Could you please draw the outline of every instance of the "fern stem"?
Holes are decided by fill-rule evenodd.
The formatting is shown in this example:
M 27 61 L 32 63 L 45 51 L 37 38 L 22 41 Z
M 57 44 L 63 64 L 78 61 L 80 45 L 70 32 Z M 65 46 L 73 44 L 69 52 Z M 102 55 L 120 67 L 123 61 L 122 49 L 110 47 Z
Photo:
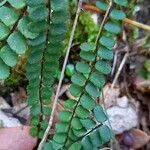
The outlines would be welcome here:
M 48 43 L 49 39 L 49 34 L 50 30 L 51 29 L 47 28 L 46 39 L 45 48 L 43 52 L 43 54 L 41 66 L 41 76 L 40 85 L 39 90 L 40 88 L 39 93 L 39 99 L 41 108 L 41 112 L 43 112 L 42 95 L 41 91 L 42 93 L 43 82 L 43 73 L 44 69 L 42 68 L 44 68 L 45 56 L 47 52 Z M 48 16 L 47 20 L 48 26 L 50 26 L 50 22 L 51 12 L 51 4 L 50 0 L 48 0 L 48 4 L 47 2 L 48 8 Z
M 51 115 L 49 121 L 48 126 L 40 143 L 37 150 L 42 150 L 44 144 L 47 138 L 49 132 L 51 128 L 55 112 L 56 108 L 59 95 L 62 83 L 64 76 L 64 74 L 67 63 L 70 52 L 71 47 L 74 36 L 74 35 L 76 28 L 79 16 L 81 9 L 82 0 L 79 0 L 78 6 L 75 19 L 74 21 L 72 30 L 68 45 L 68 46 L 65 58 L 63 66 L 61 73 L 61 75 L 58 86 L 55 97 L 53 104 Z
M 123 67 L 126 62 L 127 59 L 129 55 L 129 52 L 127 52 L 124 56 L 122 61 L 115 76 L 115 77 L 111 86 L 111 88 L 115 88 L 114 87 L 120 74 Z
M 112 5 L 112 0 L 110 0 L 109 6 L 105 14 L 100 27 L 99 30 L 99 31 L 96 38 L 95 44 L 97 45 L 98 42 L 103 29 L 105 23 L 110 12 Z

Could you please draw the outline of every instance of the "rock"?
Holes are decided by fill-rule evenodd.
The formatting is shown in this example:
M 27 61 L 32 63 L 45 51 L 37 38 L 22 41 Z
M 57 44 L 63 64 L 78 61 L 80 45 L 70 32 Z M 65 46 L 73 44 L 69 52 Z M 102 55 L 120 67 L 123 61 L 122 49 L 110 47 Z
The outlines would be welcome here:
M 134 138 L 134 142 L 132 148 L 134 149 L 138 149 L 142 147 L 148 143 L 150 139 L 150 136 L 146 133 L 138 129 L 132 129 L 130 132 Z
M 10 108 L 9 104 L 1 97 L 0 98 L 0 109 L 6 109 Z
M 138 120 L 137 112 L 136 112 L 134 108 L 129 105 L 127 108 L 123 108 L 118 106 L 114 106 L 107 109 L 107 111 L 108 117 L 115 134 L 119 134 L 125 132 L 123 131 L 130 130 L 132 128 L 137 126 Z
M 131 148 L 133 146 L 134 142 L 134 138 L 132 134 L 127 131 L 126 130 L 123 134 L 123 138 L 121 143 L 125 146 L 129 148 Z
M 128 96 L 124 96 L 120 98 L 117 98 L 116 102 L 117 104 L 117 106 L 124 108 L 128 107 L 128 103 L 129 101 L 127 97 Z
M 20 127 L 4 128 L 0 129 L 0 150 L 10 150 L 8 149 L 15 150 L 33 150 L 36 144 L 37 140 L 37 139 L 30 136 L 29 133 L 29 128 L 31 128 L 27 126 L 24 126 Z
M 15 118 L 9 117 L 2 111 L 0 109 L 0 121 L 3 127 L 12 127 L 21 126 L 20 122 Z
M 30 116 L 30 110 L 28 105 L 26 104 L 28 103 L 21 103 L 23 104 L 19 104 L 13 107 L 12 112 L 14 114 L 18 113 L 17 114 L 17 116 L 25 119 L 25 121 L 26 119 L 28 123 L 29 122 Z

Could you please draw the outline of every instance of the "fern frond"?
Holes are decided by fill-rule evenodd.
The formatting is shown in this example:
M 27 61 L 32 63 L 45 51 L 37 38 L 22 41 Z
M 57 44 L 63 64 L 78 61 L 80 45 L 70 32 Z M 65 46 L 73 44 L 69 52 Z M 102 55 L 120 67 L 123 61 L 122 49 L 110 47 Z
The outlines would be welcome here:
M 18 0 L 8 0 L 6 1 L 2 1 L 0 4 L 0 63 L 1 61 L 0 66 L 1 70 L 0 75 L 0 79 L 5 79 L 9 76 L 10 72 L 10 68 L 16 65 L 18 61 L 18 55 L 24 54 L 27 49 L 27 45 L 26 40 L 22 33 L 20 31 L 17 26 L 18 26 L 19 23 L 21 18 L 23 17 L 26 10 L 26 4 L 24 0 L 16 1 Z
M 111 6 L 103 1 L 98 1 L 97 4 L 104 10 L 108 10 L 101 25 L 98 40 L 96 40 L 96 43 L 82 43 L 80 47 L 81 51 L 80 53 L 81 59 L 79 63 L 78 61 L 75 68 L 75 72 L 71 79 L 72 83 L 70 89 L 70 93 L 77 99 L 70 99 L 66 101 L 64 105 L 64 109 L 59 115 L 59 121 L 56 125 L 56 132 L 54 135 L 53 139 L 49 142 L 45 144 L 44 150 L 51 149 L 57 150 L 64 149 L 75 150 L 75 149 L 79 150 L 83 149 L 88 150 L 101 148 L 103 144 L 109 142 L 112 137 L 111 131 L 109 127 L 105 125 L 105 121 L 107 121 L 107 115 L 106 115 L 103 107 L 99 105 L 97 101 L 99 96 L 101 95 L 101 91 L 106 82 L 106 77 L 111 71 L 111 66 L 109 61 L 113 59 L 113 54 L 112 50 L 116 43 L 116 35 L 121 32 L 121 22 L 124 18 L 125 14 L 123 11 L 115 9 L 115 8 L 111 10 Z M 121 1 L 117 0 L 114 3 L 121 5 L 125 5 Z
M 62 47 L 63 47 L 62 42 L 64 40 L 67 29 L 68 19 L 69 19 L 68 10 L 68 1 L 61 1 L 57 0 L 57 3 L 53 0 L 45 2 L 44 0 L 39 0 L 37 1 L 33 0 L 27 1 L 28 9 L 28 18 L 24 18 L 21 23 L 24 27 L 27 23 L 28 28 L 30 32 L 23 32 L 30 38 L 29 43 L 29 56 L 27 64 L 27 77 L 29 81 L 28 90 L 28 102 L 31 107 L 31 114 L 32 116 L 31 123 L 34 127 L 31 129 L 31 133 L 34 137 L 38 135 L 41 139 L 48 124 L 48 118 L 51 113 L 51 109 L 50 107 L 51 101 L 51 97 L 53 93 L 53 86 L 55 79 L 56 74 L 59 67 L 59 59 L 61 55 Z M 63 17 L 59 15 L 62 13 Z

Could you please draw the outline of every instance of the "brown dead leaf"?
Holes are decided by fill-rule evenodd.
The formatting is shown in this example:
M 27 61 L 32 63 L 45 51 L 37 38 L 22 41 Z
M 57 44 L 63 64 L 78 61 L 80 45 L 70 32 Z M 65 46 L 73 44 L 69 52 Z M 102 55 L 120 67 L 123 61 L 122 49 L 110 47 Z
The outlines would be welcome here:
M 5 128 L 1 128 L 0 131 L 0 150 L 33 150 L 33 149 L 35 146 L 37 141 L 36 138 L 31 137 L 29 134 L 29 128 L 31 127 L 27 126 L 23 126 L 21 127 L 17 127 Z
M 150 93 L 150 80 L 146 80 L 140 77 L 137 77 L 135 80 L 136 89 L 144 94 L 145 93 Z
M 148 143 L 150 139 L 150 136 L 146 133 L 141 130 L 137 129 L 133 129 L 129 132 L 133 135 L 134 139 L 134 142 L 132 148 L 134 149 L 138 149 L 142 147 Z

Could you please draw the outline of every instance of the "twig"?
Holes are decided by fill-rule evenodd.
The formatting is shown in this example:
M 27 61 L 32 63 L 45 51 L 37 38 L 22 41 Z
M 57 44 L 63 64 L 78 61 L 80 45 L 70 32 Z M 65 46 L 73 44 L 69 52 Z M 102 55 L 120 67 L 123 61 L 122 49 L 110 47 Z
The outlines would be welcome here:
M 146 25 L 143 24 L 133 20 L 127 18 L 126 17 L 123 21 L 128 24 L 134 25 L 135 26 L 139 28 L 143 28 L 142 29 L 150 31 L 150 26 Z
M 111 87 L 112 88 L 114 88 L 115 85 L 119 76 L 124 65 L 129 55 L 128 51 L 124 56 L 124 57 L 119 67 L 114 79 L 112 84 Z
M 115 51 L 113 63 L 112 71 L 111 72 L 111 76 L 115 75 L 114 74 L 115 69 L 116 67 L 118 55 L 118 51 Z
M 62 72 L 61 70 L 61 75 L 57 89 L 56 94 L 54 99 L 53 104 L 51 115 L 49 121 L 48 126 L 40 143 L 37 150 L 42 150 L 44 144 L 47 138 L 49 132 L 51 128 L 55 112 L 56 108 L 59 95 L 59 94 L 61 87 L 64 76 L 64 74 L 67 63 L 70 51 L 70 50 L 72 43 L 74 35 L 78 20 L 79 16 L 81 10 L 82 0 L 79 0 L 78 5 L 78 6 L 75 19 L 74 22 L 71 34 L 69 41 L 67 50 L 65 58 L 63 65 Z
M 126 63 L 126 61 L 129 55 L 129 44 L 128 44 L 126 32 L 123 30 L 123 37 L 122 37 L 125 42 L 127 46 L 126 47 L 126 52 L 121 62 L 117 72 L 115 76 L 112 84 L 111 87 L 113 89 L 121 72 L 125 63 Z
M 146 25 L 143 24 L 133 20 L 126 18 L 123 20 L 123 22 L 137 27 L 142 29 L 150 31 L 150 26 Z M 82 6 L 83 8 L 84 9 L 88 11 L 91 11 L 97 13 L 104 14 L 104 11 L 103 11 L 96 7 L 92 5 L 86 5 L 86 4 Z
M 106 147 L 101 149 L 99 150 L 112 150 L 112 148 Z

